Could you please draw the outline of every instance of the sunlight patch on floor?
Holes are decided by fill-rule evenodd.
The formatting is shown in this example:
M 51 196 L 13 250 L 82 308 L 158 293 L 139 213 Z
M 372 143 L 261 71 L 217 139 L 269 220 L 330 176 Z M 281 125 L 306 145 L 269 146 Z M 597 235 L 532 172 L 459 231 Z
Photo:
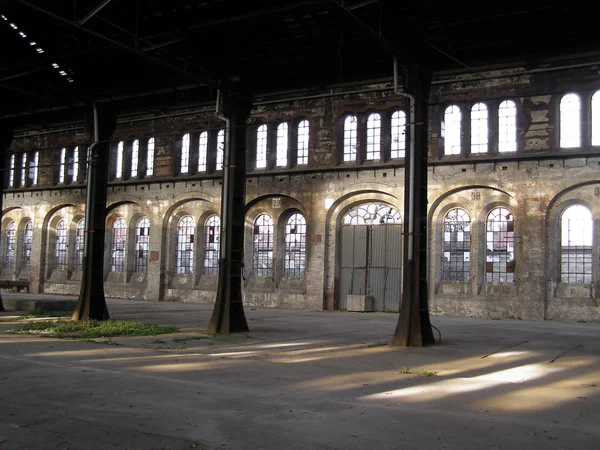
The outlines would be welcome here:
M 365 400 L 381 400 L 400 399 L 411 401 L 416 403 L 441 399 L 445 397 L 486 390 L 497 386 L 517 384 L 535 380 L 564 371 L 561 367 L 550 367 L 546 364 L 529 364 L 522 366 L 488 373 L 480 376 L 445 379 L 415 386 L 388 391 L 361 397 Z

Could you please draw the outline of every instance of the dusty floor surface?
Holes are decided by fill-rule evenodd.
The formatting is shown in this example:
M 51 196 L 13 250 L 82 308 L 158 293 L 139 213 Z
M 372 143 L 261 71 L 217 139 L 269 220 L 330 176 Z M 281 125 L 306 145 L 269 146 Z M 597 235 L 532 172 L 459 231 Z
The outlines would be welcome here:
M 207 327 L 213 309 L 206 305 L 108 300 L 111 318 L 178 326 L 180 333 L 153 337 L 133 337 L 87 342 L 0 333 L 0 449 L 441 449 L 600 449 L 600 324 L 510 321 L 491 321 L 472 318 L 432 317 L 432 322 L 442 333 L 442 344 L 425 348 L 398 348 L 389 346 L 398 315 L 382 313 L 313 312 L 277 309 L 246 309 L 250 333 L 216 338 L 199 333 Z M 5 321 L 15 312 L 0 313 L 0 331 L 18 326 Z

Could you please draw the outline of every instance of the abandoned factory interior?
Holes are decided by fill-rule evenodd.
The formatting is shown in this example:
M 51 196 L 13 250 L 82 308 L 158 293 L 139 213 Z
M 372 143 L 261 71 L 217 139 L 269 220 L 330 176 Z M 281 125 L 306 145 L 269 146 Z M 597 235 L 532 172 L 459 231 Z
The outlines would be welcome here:
M 578 38 L 579 29 L 594 26 L 574 5 L 557 8 L 545 2 L 501 2 L 479 10 L 467 2 L 319 1 L 300 0 L 295 2 L 209 0 L 48 2 L 28 0 L 0 4 L 0 30 L 5 55 L 0 71 L 0 113 L 3 189 L 0 240 L 2 286 L 27 292 L 78 295 L 85 281 L 86 235 L 104 230 L 104 251 L 95 254 L 106 297 L 214 304 L 222 268 L 222 211 L 228 172 L 244 185 L 232 194 L 234 226 L 229 233 L 242 255 L 239 274 L 244 305 L 319 310 L 351 310 L 349 303 L 361 297 L 367 310 L 398 312 L 401 306 L 406 252 L 418 254 L 429 313 L 502 319 L 600 321 L 600 55 L 598 42 Z M 424 228 L 409 228 L 407 175 L 424 197 L 416 213 Z M 100 225 L 87 226 L 89 204 L 104 201 Z M 420 235 L 415 249 L 406 233 Z M 226 159 L 240 147 L 244 158 Z M 413 172 L 408 160 L 425 164 Z M 93 180 L 91 160 L 98 155 Z

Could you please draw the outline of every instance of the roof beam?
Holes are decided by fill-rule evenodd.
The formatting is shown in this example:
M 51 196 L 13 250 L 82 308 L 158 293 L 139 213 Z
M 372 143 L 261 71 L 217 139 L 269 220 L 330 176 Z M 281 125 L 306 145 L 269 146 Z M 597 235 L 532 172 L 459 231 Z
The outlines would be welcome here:
M 104 1 L 91 11 L 82 19 L 77 22 L 80 26 L 82 25 L 86 22 L 96 14 L 109 3 L 113 0 L 104 0 Z
M 18 0 L 16 1 L 58 21 L 66 24 L 83 32 L 110 43 L 117 47 L 130 52 L 141 58 L 175 71 L 199 83 L 206 85 L 212 85 L 217 86 L 218 84 L 216 80 L 211 79 L 205 71 L 204 75 L 195 74 L 187 71 L 162 60 L 149 55 L 127 45 L 84 27 L 63 17 L 46 10 L 25 0 Z
M 291 10 L 314 5 L 319 5 L 324 6 L 322 0 L 310 0 L 306 1 L 302 1 L 294 3 L 285 3 L 281 6 L 277 6 L 254 11 L 239 15 L 216 20 L 209 21 L 188 26 L 190 30 L 196 30 L 209 27 L 226 24 L 231 24 L 231 23 L 277 13 L 291 11 Z

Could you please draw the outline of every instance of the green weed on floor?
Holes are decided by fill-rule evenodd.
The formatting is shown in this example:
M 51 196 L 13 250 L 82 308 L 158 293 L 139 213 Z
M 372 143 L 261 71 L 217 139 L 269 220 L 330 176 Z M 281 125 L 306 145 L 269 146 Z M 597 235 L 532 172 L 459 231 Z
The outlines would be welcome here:
M 170 327 L 139 323 L 140 322 L 111 320 L 105 322 L 91 321 L 84 321 L 73 322 L 65 321 L 44 321 L 28 323 L 20 329 L 3 331 L 4 333 L 15 334 L 33 334 L 58 338 L 75 339 L 90 339 L 133 336 L 149 336 L 174 333 L 179 330 L 175 327 Z

